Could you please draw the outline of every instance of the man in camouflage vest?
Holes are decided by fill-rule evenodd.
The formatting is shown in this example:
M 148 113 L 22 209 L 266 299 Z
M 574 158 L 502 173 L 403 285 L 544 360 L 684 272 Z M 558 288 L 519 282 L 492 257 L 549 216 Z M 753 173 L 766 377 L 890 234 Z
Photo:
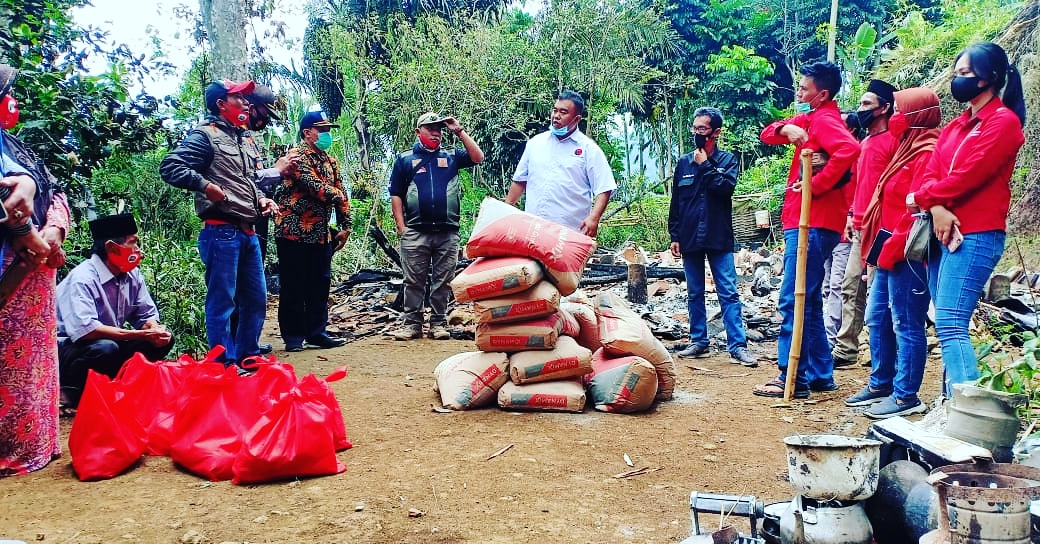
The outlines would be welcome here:
M 255 180 L 255 168 L 259 161 L 256 148 L 247 141 L 249 104 L 245 97 L 254 90 L 254 82 L 248 81 L 243 83 L 213 82 L 205 89 L 205 102 L 209 114 L 160 163 L 160 174 L 165 182 L 194 193 L 196 212 L 204 224 L 198 239 L 198 248 L 206 270 L 205 276 L 207 289 L 205 305 L 207 339 L 211 348 L 222 344 L 225 348 L 225 365 L 239 364 L 246 358 L 259 354 L 258 340 L 266 314 L 266 292 L 260 248 L 254 227 L 259 218 L 277 211 L 277 205 L 260 191 Z M 232 330 L 230 316 L 237 311 L 237 326 Z

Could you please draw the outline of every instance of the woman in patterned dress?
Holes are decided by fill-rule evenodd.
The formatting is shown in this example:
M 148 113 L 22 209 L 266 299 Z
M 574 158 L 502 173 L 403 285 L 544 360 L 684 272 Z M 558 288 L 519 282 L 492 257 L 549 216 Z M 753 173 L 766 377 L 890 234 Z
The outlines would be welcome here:
M 0 477 L 25 473 L 42 468 L 60 454 L 59 397 L 55 301 L 56 269 L 64 264 L 65 257 L 61 247 L 69 227 L 70 217 L 68 205 L 55 180 L 34 154 L 6 131 L 17 123 L 17 103 L 9 94 L 16 72 L 12 67 L 0 64 L 0 161 L 0 198 L 9 219 L 0 226 L 0 268 L 10 279 L 23 266 L 28 272 L 13 291 L 6 290 L 4 280 L 0 279 L 0 426 Z

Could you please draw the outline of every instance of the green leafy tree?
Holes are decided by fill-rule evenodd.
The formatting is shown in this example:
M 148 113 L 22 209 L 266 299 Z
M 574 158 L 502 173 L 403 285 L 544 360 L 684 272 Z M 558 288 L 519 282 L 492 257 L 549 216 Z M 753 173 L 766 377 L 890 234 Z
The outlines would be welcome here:
M 753 50 L 736 45 L 722 47 L 720 54 L 710 55 L 705 68 L 712 77 L 706 83 L 707 91 L 729 121 L 727 128 L 732 137 L 726 142 L 741 157 L 741 165 L 746 164 L 748 159 L 762 154 L 762 148 L 758 136 L 762 126 L 771 121 L 775 116 L 770 107 L 770 97 L 776 86 L 769 78 L 773 71 L 773 65 L 765 58 L 754 54 Z
M 160 59 L 135 55 L 124 45 L 117 46 L 107 42 L 107 35 L 97 30 L 80 28 L 71 20 L 70 9 L 86 3 L 78 0 L 0 0 L 0 38 L 0 60 L 21 70 L 12 92 L 20 102 L 21 122 L 14 131 L 28 146 L 36 151 L 69 192 L 74 209 L 87 213 L 92 200 L 83 183 L 103 161 L 117 151 L 139 152 L 154 148 L 160 140 L 163 129 L 158 115 L 159 101 L 149 95 L 129 96 L 128 82 L 152 71 L 166 69 L 170 66 Z M 84 63 L 90 55 L 101 56 L 109 61 L 109 71 L 98 75 L 85 75 Z

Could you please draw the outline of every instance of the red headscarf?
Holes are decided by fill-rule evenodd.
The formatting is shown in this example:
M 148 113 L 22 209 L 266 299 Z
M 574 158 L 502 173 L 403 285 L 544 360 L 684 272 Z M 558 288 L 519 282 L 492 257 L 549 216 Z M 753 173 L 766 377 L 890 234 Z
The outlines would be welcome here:
M 890 162 L 881 175 L 873 196 L 864 214 L 861 245 L 864 258 L 880 228 L 882 203 L 887 182 L 905 166 L 913 161 L 921 153 L 932 152 L 940 132 L 938 128 L 941 121 L 941 111 L 938 97 L 933 90 L 923 87 L 916 87 L 894 92 L 895 103 L 906 122 L 906 128 L 903 132 L 898 146 Z M 898 117 L 895 123 L 889 122 L 889 130 L 897 129 Z

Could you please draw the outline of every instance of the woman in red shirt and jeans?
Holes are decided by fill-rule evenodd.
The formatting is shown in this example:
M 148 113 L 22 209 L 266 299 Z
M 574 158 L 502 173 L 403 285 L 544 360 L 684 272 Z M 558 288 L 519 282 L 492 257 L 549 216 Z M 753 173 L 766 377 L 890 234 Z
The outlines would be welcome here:
M 936 329 L 941 345 L 945 376 L 944 391 L 947 398 L 952 396 L 952 384 L 976 381 L 979 375 L 976 356 L 968 334 L 969 321 L 981 295 L 983 287 L 1002 255 L 1005 239 L 1006 220 L 1011 198 L 1010 181 L 1018 151 L 1024 142 L 1025 109 L 1020 76 L 1002 48 L 990 42 L 981 42 L 968 47 L 956 57 L 951 91 L 954 98 L 971 106 L 942 130 L 920 189 L 907 195 L 907 207 L 930 210 L 935 234 L 941 244 L 933 249 L 928 262 L 930 288 L 936 310 Z
M 865 406 L 864 415 L 877 419 L 922 412 L 927 409 L 918 396 L 925 368 L 927 355 L 925 324 L 929 301 L 928 276 L 923 262 L 904 258 L 904 249 L 911 220 L 905 204 L 906 195 L 917 187 L 921 178 L 931 161 L 942 117 L 938 97 L 932 89 L 920 87 L 894 92 L 895 114 L 889 119 L 888 130 L 899 143 L 889 164 L 881 174 L 873 196 L 865 211 L 862 223 L 862 240 L 873 252 L 877 246 L 883 247 L 877 259 L 875 273 L 864 315 L 869 331 L 872 368 L 868 383 L 859 392 L 845 400 L 846 406 Z M 882 230 L 893 233 L 887 240 L 880 234 Z

